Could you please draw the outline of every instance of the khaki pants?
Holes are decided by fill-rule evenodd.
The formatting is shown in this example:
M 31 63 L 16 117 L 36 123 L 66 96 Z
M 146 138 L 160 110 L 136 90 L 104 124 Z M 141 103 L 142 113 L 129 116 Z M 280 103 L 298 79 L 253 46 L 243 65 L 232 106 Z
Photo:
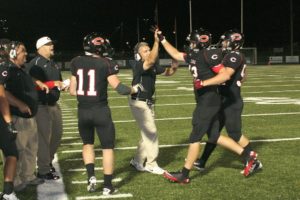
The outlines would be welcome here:
M 18 185 L 32 180 L 36 178 L 34 174 L 36 166 L 36 161 L 38 146 L 38 141 L 37 128 L 36 119 L 34 118 L 24 118 L 16 116 L 13 116 L 13 121 L 18 132 L 16 143 L 19 156 L 18 162 L 17 163 L 16 176 L 14 181 L 14 185 Z
M 154 119 L 154 114 L 153 105 L 149 107 L 146 102 L 142 101 L 132 100 L 129 96 L 129 104 L 133 115 L 138 125 L 141 130 L 141 139 L 139 142 L 136 154 L 134 158 L 135 161 L 142 165 L 146 160 L 146 162 L 145 166 L 154 167 L 158 166 L 156 160 L 158 156 L 159 151 L 157 130 Z
M 60 106 L 57 104 L 53 106 L 39 105 L 38 110 L 36 117 L 38 130 L 38 160 L 37 158 L 38 172 L 41 174 L 45 174 L 49 172 L 50 168 L 49 164 L 51 163 L 58 148 L 60 144 L 62 135 L 62 118 Z

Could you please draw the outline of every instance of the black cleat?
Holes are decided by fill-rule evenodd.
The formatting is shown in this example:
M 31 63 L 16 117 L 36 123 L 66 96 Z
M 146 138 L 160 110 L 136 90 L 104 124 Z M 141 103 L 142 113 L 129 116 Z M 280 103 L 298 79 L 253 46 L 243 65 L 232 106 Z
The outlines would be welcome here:
M 172 182 L 180 183 L 182 184 L 186 184 L 190 182 L 190 179 L 188 177 L 184 177 L 181 171 L 177 172 L 169 172 L 165 171 L 163 175 L 165 178 Z

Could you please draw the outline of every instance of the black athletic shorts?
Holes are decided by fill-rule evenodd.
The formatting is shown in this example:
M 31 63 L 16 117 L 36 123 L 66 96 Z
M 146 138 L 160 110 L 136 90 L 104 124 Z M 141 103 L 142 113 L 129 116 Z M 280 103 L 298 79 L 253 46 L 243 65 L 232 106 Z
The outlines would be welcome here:
M 230 137 L 234 140 L 238 142 L 239 141 L 242 134 L 242 117 L 241 117 L 243 109 L 243 102 L 242 98 L 237 98 L 233 99 L 226 97 L 222 97 L 222 103 L 219 117 L 220 123 L 220 132 L 225 125 L 225 127 L 227 132 Z
M 219 136 L 219 128 L 218 113 L 220 109 L 220 104 L 221 104 L 219 95 L 215 92 L 213 91 L 209 91 L 202 95 L 197 97 L 197 104 L 195 109 L 193 113 L 192 123 L 193 127 L 192 131 L 190 135 L 190 143 L 193 143 L 201 141 L 202 137 L 207 133 L 209 138 L 215 138 L 210 142 L 217 142 L 215 140 L 217 140 Z
M 18 157 L 18 153 L 16 145 L 16 142 L 11 140 L 9 137 L 9 134 L 7 130 L 6 124 L 3 119 L 4 118 L 0 117 L 0 131 L 1 129 L 0 136 L 0 148 L 2 151 L 5 157 L 12 156 L 19 158 Z
M 115 128 L 111 117 L 111 113 L 110 109 L 106 104 L 105 106 L 101 105 L 96 105 L 98 106 L 93 106 L 89 108 L 78 108 L 78 123 L 79 133 L 81 137 L 84 144 L 94 144 L 94 133 L 96 129 L 96 131 L 101 144 L 102 149 L 112 149 L 114 148 L 115 136 Z

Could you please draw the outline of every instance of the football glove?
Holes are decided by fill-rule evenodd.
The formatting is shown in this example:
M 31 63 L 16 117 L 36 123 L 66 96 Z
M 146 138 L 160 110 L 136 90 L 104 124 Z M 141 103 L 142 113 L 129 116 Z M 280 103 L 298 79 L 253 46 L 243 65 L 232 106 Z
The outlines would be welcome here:
M 135 93 L 144 92 L 145 90 L 145 89 L 142 84 L 139 83 L 133 86 L 132 87 L 133 93 Z
M 194 88 L 198 90 L 199 89 L 203 88 L 204 86 L 203 85 L 203 81 L 199 79 L 195 79 L 194 82 Z
M 13 141 L 15 141 L 17 137 L 18 132 L 15 127 L 13 123 L 12 122 L 8 122 L 10 123 L 7 123 L 7 128 L 10 140 Z

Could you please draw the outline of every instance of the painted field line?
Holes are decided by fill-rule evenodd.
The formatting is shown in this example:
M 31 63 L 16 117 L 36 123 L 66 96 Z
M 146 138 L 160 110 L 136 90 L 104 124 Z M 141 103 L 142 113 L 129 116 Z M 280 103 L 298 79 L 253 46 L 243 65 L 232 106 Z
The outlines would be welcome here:
M 76 131 L 65 131 L 62 133 L 67 134 L 76 134 L 80 132 Z
M 73 169 L 68 169 L 69 172 L 85 172 L 86 170 L 86 168 L 77 168 Z M 96 170 L 102 171 L 104 169 L 101 167 L 95 167 L 95 171 Z
M 281 138 L 269 139 L 251 140 L 250 141 L 254 143 L 267 142 L 276 142 L 291 141 L 295 141 L 300 140 L 300 137 L 297 137 L 293 138 Z M 169 144 L 167 145 L 159 145 L 159 148 L 164 148 L 181 147 L 187 146 L 190 144 Z M 120 147 L 114 149 L 116 150 L 132 150 L 137 149 L 137 146 L 133 146 L 131 147 Z M 70 153 L 78 153 L 82 152 L 81 148 L 80 150 L 68 150 L 60 152 L 65 154 Z M 98 148 L 94 150 L 97 151 L 101 151 L 103 150 Z M 206 143 L 205 142 L 201 142 L 202 145 Z
M 75 184 L 87 184 L 87 180 L 83 180 L 85 181 L 73 181 L 70 183 Z M 123 180 L 120 178 L 116 178 L 112 179 L 112 182 L 120 182 Z M 97 180 L 96 183 L 104 183 L 104 180 Z
M 74 158 L 70 159 L 66 159 L 65 161 L 71 162 L 74 161 L 81 161 L 84 159 L 80 158 Z M 102 157 L 95 157 L 95 160 L 101 160 L 104 158 Z
M 61 139 L 63 140 L 76 139 L 80 139 L 80 137 L 62 137 Z
M 253 114 L 246 114 L 242 115 L 242 117 L 246 117 L 261 116 L 270 116 L 287 115 L 299 115 L 300 113 L 300 112 L 286 112 L 284 113 L 271 113 Z M 179 120 L 185 120 L 192 119 L 192 117 L 176 117 L 174 118 L 159 118 L 154 120 L 157 121 L 162 121 Z M 118 120 L 112 121 L 115 123 L 131 123 L 136 121 L 133 119 L 131 120 Z M 77 122 L 72 123 L 72 122 L 70 123 L 64 123 L 64 126 L 70 126 L 77 125 Z
M 45 183 L 37 186 L 37 199 L 40 200 L 68 200 L 68 197 L 66 193 L 65 192 L 65 187 L 63 181 L 63 179 L 58 162 L 58 158 L 56 154 L 55 153 L 55 157 L 52 163 L 56 170 L 56 174 L 60 176 L 60 179 L 53 181 L 45 181 Z
M 110 199 L 115 198 L 113 199 L 120 198 L 129 198 L 134 196 L 130 193 L 125 193 L 123 194 L 118 194 L 108 195 L 92 196 L 82 196 L 76 197 L 76 200 L 82 200 L 97 199 Z
M 73 129 L 78 130 L 78 127 L 73 127 L 75 126 L 71 127 L 65 127 L 65 124 L 63 124 L 63 130 L 69 130 L 70 129 L 75 130 Z
M 186 93 L 188 94 L 183 94 L 165 95 L 158 95 L 157 98 L 168 97 L 181 97 L 194 96 L 194 94 L 192 93 Z M 275 91 L 261 91 L 256 93 L 274 93 L 285 92 L 289 92 L 300 91 L 298 90 L 279 90 Z M 278 85 L 269 85 L 265 86 L 242 86 L 243 88 L 246 87 L 250 88 L 265 87 L 278 87 Z M 107 99 L 126 99 L 129 97 L 117 96 L 115 97 L 110 97 Z M 280 85 L 280 87 L 282 86 L 286 87 L 291 86 L 297 86 L 295 85 Z M 243 90 L 242 94 L 253 93 L 251 92 L 244 92 Z M 185 90 L 189 90 L 192 88 L 190 87 L 186 87 Z M 73 101 L 73 99 L 64 99 L 67 101 Z M 183 91 L 183 87 L 181 85 L 182 89 Z M 73 110 L 75 110 L 75 107 L 74 109 L 70 108 Z M 71 110 L 68 111 L 71 112 Z
M 59 145 L 64 146 L 68 146 L 77 145 L 81 145 L 84 143 L 80 142 L 78 143 L 62 143 Z

